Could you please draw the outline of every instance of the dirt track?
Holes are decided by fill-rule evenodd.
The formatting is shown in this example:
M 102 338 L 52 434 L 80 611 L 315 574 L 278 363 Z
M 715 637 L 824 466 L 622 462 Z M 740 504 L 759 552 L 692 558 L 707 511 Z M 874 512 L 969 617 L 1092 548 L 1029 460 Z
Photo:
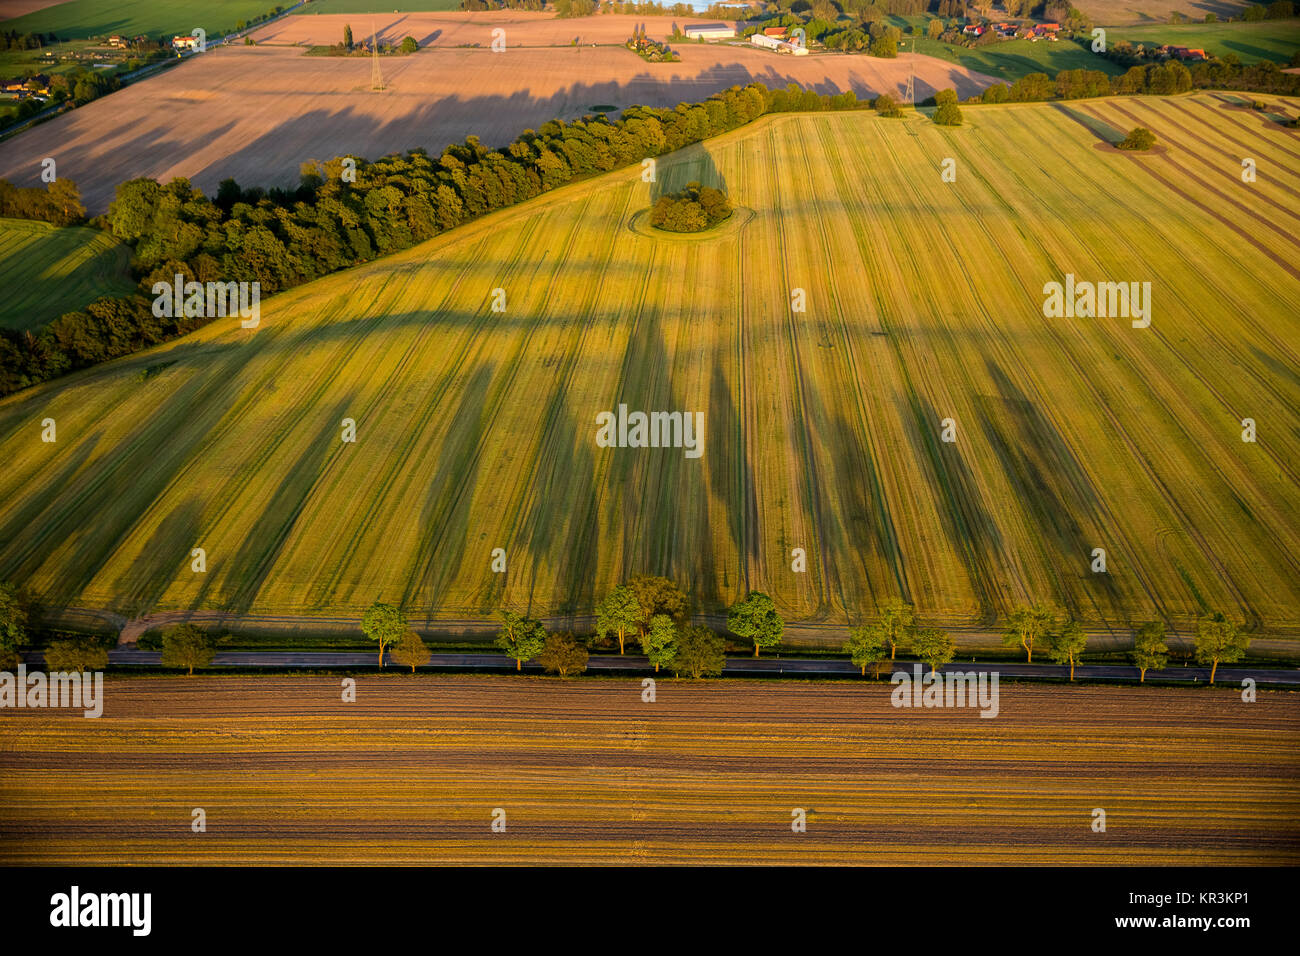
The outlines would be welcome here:
M 746 862 L 924 864 L 959 863 L 1296 863 L 1300 856 L 1300 697 L 1267 692 L 1250 705 L 1233 692 L 1004 686 L 996 720 L 969 711 L 892 709 L 888 685 L 659 683 L 656 703 L 644 703 L 637 681 L 467 677 L 412 678 L 397 674 L 358 680 L 358 702 L 344 704 L 335 678 L 112 679 L 106 686 L 105 716 L 96 722 L 45 711 L 0 710 L 0 863 L 334 862 L 339 863 Z M 192 808 L 206 809 L 207 833 L 190 832 Z M 791 832 L 791 809 L 808 811 L 807 833 Z M 1091 831 L 1092 810 L 1107 810 L 1107 833 Z M 488 828 L 497 806 L 508 814 L 505 834 Z
M 680 63 L 649 65 L 619 46 L 509 48 L 502 55 L 489 51 L 490 29 L 483 28 L 484 49 L 461 49 L 439 43 L 410 56 L 383 58 L 384 93 L 370 92 L 370 59 L 305 56 L 301 48 L 287 46 L 229 47 L 216 50 L 25 132 L 0 146 L 0 177 L 22 185 L 37 185 L 43 157 L 56 157 L 60 174 L 77 182 L 90 213 L 104 212 L 118 183 L 142 175 L 165 181 L 183 175 L 211 194 L 226 176 L 246 185 L 293 186 L 304 161 L 351 153 L 373 158 L 420 145 L 435 153 L 473 133 L 488 145 L 504 145 L 524 130 L 554 118 L 574 119 L 598 105 L 675 106 L 754 79 L 776 87 L 793 81 L 825 93 L 853 89 L 861 95 L 903 90 L 910 69 L 915 68 L 917 97 L 927 97 L 935 88 L 955 86 L 966 97 L 993 80 L 933 58 L 904 56 L 892 61 L 861 55 L 779 56 L 754 49 L 685 43 Z M 543 21 L 529 25 L 539 43 L 573 29 L 573 21 Z M 601 17 L 592 23 L 626 37 L 635 18 Z M 329 19 L 294 15 L 265 28 L 268 34 L 305 29 L 294 22 Z M 528 30 L 511 26 L 507 37 L 529 38 Z

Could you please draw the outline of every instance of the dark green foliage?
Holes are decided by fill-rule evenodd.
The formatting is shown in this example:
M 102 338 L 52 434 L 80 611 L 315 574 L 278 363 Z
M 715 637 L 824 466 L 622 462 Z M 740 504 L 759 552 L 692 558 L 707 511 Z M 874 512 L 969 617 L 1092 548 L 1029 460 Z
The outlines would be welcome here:
M 1141 151 L 1148 150 L 1155 145 L 1155 135 L 1147 129 L 1142 127 L 1137 127 L 1132 130 L 1124 140 L 1117 144 L 1119 149 Z
M 691 182 L 680 192 L 661 196 L 651 211 L 651 225 L 662 230 L 673 232 L 699 232 L 717 225 L 732 216 L 732 209 L 725 195 L 715 188 L 702 186 L 697 182 Z
M 873 103 L 873 107 L 877 113 L 884 117 L 898 118 L 903 115 L 902 111 L 893 97 L 888 94 L 881 94 Z
M 59 179 L 43 187 L 16 187 L 4 180 L 0 180 L 0 217 L 46 221 L 60 226 L 81 223 L 84 219 L 85 212 L 76 183 L 67 179 Z
M 933 116 L 933 122 L 938 125 L 949 126 L 960 126 L 964 120 L 960 108 L 954 103 L 943 103 L 936 110 Z

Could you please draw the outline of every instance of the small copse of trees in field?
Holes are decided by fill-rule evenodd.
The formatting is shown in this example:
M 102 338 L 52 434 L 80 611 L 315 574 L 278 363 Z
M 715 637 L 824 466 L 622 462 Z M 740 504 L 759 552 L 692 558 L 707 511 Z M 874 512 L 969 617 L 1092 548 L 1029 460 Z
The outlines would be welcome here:
M 652 226 L 665 231 L 681 233 L 696 233 L 712 228 L 731 217 L 733 210 L 726 196 L 719 190 L 713 187 L 702 186 L 699 182 L 690 182 L 682 191 L 661 196 L 652 208 L 650 220 Z
M 1149 130 L 1143 127 L 1136 127 L 1128 133 L 1124 140 L 1117 144 L 1118 149 L 1137 151 L 1145 151 L 1151 149 L 1155 144 L 1156 140 L 1154 134 Z

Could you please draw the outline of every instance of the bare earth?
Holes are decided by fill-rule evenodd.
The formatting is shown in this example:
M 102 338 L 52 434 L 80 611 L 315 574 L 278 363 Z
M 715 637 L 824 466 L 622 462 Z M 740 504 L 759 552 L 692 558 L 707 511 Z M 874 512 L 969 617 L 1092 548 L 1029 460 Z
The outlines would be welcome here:
M 42 158 L 57 158 L 59 174 L 77 181 L 91 214 L 105 211 L 118 183 L 143 175 L 164 181 L 184 175 L 210 195 L 229 176 L 245 186 L 294 186 L 302 162 L 350 153 L 372 158 L 422 145 L 435 153 L 473 133 L 487 145 L 500 145 L 552 118 L 579 118 L 596 105 L 675 106 L 754 79 L 773 86 L 796 82 L 827 93 L 853 89 L 863 96 L 904 90 L 909 70 L 915 68 L 918 99 L 949 86 L 968 96 L 992 82 L 990 78 L 933 58 L 910 55 L 891 60 L 855 55 L 788 57 L 740 47 L 684 44 L 681 63 L 650 65 L 619 46 L 510 49 L 500 55 L 489 50 L 490 34 L 475 26 L 484 36 L 483 50 L 436 46 L 409 56 L 382 59 L 386 92 L 370 92 L 370 59 L 315 57 L 289 46 L 224 47 L 39 126 L 0 145 L 0 177 L 22 185 L 38 185 Z M 592 23 L 620 38 L 630 34 L 633 18 L 597 17 Z M 317 29 L 311 21 L 330 18 L 293 16 L 267 28 L 265 32 Z M 572 20 L 531 24 L 539 41 L 574 29 Z M 507 24 L 508 38 L 527 31 Z
M 999 717 L 983 720 L 975 710 L 895 710 L 887 683 L 747 683 L 658 681 L 656 702 L 643 702 L 640 681 L 391 675 L 357 677 L 357 701 L 343 703 L 338 677 L 109 678 L 104 716 L 96 721 L 49 710 L 0 710 L 0 864 L 303 863 L 368 864 L 607 863 L 972 864 L 1295 864 L 1300 855 L 1300 696 L 1266 691 L 1247 705 L 1237 691 L 1001 685 Z M 793 809 L 807 812 L 807 832 L 791 831 Z M 190 830 L 195 807 L 206 811 L 207 832 Z M 489 829 L 495 808 L 506 812 L 506 832 Z M 1106 832 L 1092 830 L 1094 808 L 1106 810 Z

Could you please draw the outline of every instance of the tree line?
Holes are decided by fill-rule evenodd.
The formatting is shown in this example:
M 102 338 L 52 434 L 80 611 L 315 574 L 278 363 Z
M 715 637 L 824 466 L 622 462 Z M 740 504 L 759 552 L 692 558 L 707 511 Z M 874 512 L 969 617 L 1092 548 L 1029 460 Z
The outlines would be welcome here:
M 700 678 L 721 675 L 725 662 L 726 638 L 694 620 L 690 599 L 670 578 L 640 574 L 611 589 L 595 606 L 595 631 L 587 641 L 570 632 L 550 633 L 540 621 L 506 610 L 494 643 L 521 671 L 523 663 L 536 660 L 546 672 L 566 676 L 584 673 L 589 659 L 589 642 L 616 643 L 621 656 L 634 641 L 657 673 L 664 667 L 680 677 Z M 878 679 L 882 665 L 896 661 L 898 651 L 910 651 L 933 671 L 955 659 L 955 643 L 947 631 L 918 622 L 914 605 L 895 597 L 885 602 L 874 619 L 849 629 L 841 650 L 864 675 L 870 666 Z M 1036 651 L 1069 668 L 1071 681 L 1088 645 L 1081 623 L 1048 603 L 1017 604 L 1003 619 L 1002 645 L 1023 649 L 1030 664 Z M 431 661 L 431 653 L 399 607 L 376 601 L 362 616 L 363 635 L 378 646 L 378 667 L 389 661 L 412 670 Z M 727 632 L 752 645 L 754 657 L 781 644 L 785 623 L 768 594 L 752 591 L 727 609 Z M 1219 664 L 1241 661 L 1251 639 L 1220 611 L 1204 613 L 1196 622 L 1192 657 L 1211 668 L 1210 683 L 1214 684 Z M 139 648 L 161 650 L 163 667 L 192 670 L 210 665 L 215 653 L 215 640 L 193 624 L 181 623 L 138 640 Z M 0 670 L 14 670 L 22 647 L 29 643 L 29 605 L 14 585 L 0 583 Z M 53 641 L 44 649 L 48 671 L 99 670 L 108 665 L 104 642 L 89 637 Z M 1171 654 L 1163 621 L 1134 623 L 1130 659 L 1143 683 L 1147 672 L 1167 668 Z
M 854 93 L 822 94 L 793 85 L 780 90 L 755 83 L 722 91 L 703 102 L 667 108 L 629 107 L 617 121 L 600 114 L 569 122 L 553 120 L 525 132 L 507 146 L 490 150 L 473 135 L 435 156 L 420 148 L 374 161 L 345 156 L 303 164 L 298 185 L 290 189 L 243 189 L 232 179 L 223 180 L 211 199 L 182 177 L 163 185 L 149 178 L 134 179 L 120 185 L 107 213 L 91 222 L 133 247 L 131 270 L 140 283 L 133 295 L 100 298 L 81 310 L 65 314 L 34 334 L 0 329 L 0 394 L 7 394 L 70 371 L 143 349 L 191 331 L 208 321 L 201 316 L 162 318 L 153 316 L 151 287 L 180 273 L 185 281 L 258 281 L 265 296 L 404 249 L 480 217 L 582 178 L 638 163 L 747 124 L 770 112 L 865 109 Z

